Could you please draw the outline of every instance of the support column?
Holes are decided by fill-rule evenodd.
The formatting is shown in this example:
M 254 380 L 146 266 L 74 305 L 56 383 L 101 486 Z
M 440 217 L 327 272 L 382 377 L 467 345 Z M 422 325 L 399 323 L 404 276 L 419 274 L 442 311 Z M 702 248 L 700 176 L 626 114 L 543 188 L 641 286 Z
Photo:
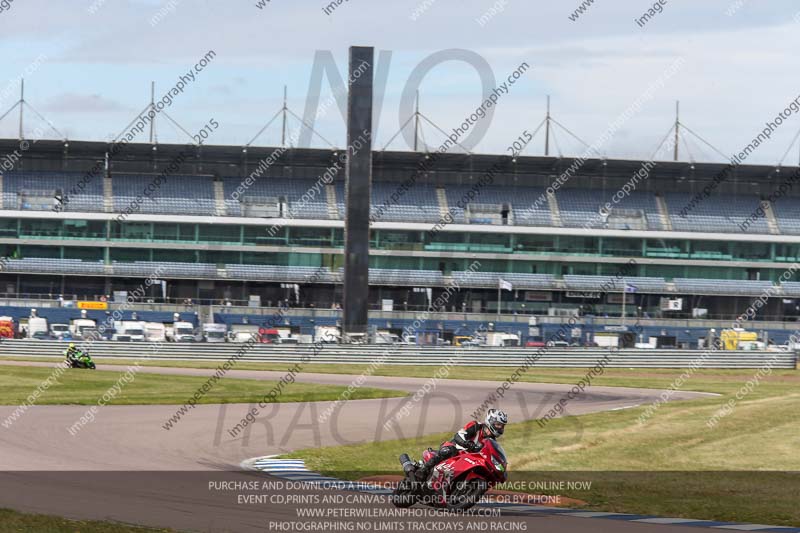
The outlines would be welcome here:
M 349 51 L 349 82 L 347 124 L 347 152 L 345 198 L 345 250 L 343 300 L 343 339 L 347 340 L 352 335 L 367 334 L 368 311 L 369 227 L 372 169 L 373 63 L 374 49 L 370 47 L 351 47 Z

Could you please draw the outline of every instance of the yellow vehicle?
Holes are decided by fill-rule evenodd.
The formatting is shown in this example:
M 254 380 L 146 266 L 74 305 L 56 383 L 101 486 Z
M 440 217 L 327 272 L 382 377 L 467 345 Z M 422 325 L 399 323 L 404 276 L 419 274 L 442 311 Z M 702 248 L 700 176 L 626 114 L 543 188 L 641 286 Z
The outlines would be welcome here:
M 462 342 L 469 341 L 473 340 L 471 336 L 454 336 L 453 339 L 453 343 L 452 341 L 453 346 L 461 346 Z
M 758 333 L 748 331 L 739 328 L 731 329 L 722 330 L 720 334 L 721 345 L 724 350 L 752 350 L 763 349 L 763 343 L 758 340 Z

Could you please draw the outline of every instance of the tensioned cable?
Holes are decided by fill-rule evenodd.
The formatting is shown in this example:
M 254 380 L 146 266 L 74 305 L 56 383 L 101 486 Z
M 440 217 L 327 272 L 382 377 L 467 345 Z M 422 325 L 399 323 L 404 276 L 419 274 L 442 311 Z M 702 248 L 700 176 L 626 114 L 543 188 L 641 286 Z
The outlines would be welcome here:
M 274 121 L 284 110 L 282 107 L 258 132 L 245 146 L 249 147 Z
M 575 139 L 577 140 L 587 148 L 591 148 L 591 146 L 576 135 L 573 133 L 567 128 L 555 119 L 551 117 L 550 116 L 550 120 L 554 123 L 560 127 L 571 136 Z
M 791 142 L 786 151 L 783 155 L 778 163 L 778 166 L 781 166 L 783 162 L 788 155 L 800 135 L 800 130 L 798 130 Z M 3 119 L 1 118 L 0 118 L 1 121 Z
M 171 122 L 178 128 L 183 132 L 192 140 L 192 144 L 198 145 L 198 144 L 195 140 L 193 135 L 191 134 L 178 123 L 169 115 L 165 112 L 167 111 L 162 111 L 162 114 Z
M 655 157 L 660 151 L 661 149 L 673 132 L 675 128 L 673 124 L 668 130 L 662 141 L 658 144 L 656 149 L 648 160 L 653 161 Z
M 719 155 L 726 161 L 730 161 L 730 156 L 725 154 L 703 138 L 683 123 L 679 123 L 683 128 L 694 136 L 713 150 Z
M 66 136 L 61 132 L 46 118 L 41 114 L 30 104 L 26 101 L 21 101 L 26 105 L 42 120 L 46 122 L 50 127 L 54 131 L 63 139 L 66 139 Z
M 559 155 L 559 158 L 563 157 L 563 154 L 558 142 L 557 139 L 555 132 L 555 128 L 551 133 L 554 144 Z
M 313 128 L 309 125 L 300 117 L 294 113 L 291 109 L 287 107 L 286 111 L 295 118 L 302 124 L 306 127 L 313 133 L 315 134 L 332 148 L 336 149 L 336 146 L 330 142 Z

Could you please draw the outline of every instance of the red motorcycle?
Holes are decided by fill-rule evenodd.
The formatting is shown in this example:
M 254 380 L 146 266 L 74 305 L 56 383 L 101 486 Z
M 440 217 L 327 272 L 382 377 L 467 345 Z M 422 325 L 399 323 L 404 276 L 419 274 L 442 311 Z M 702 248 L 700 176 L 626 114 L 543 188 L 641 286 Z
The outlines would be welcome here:
M 396 507 L 406 508 L 418 503 L 453 510 L 465 510 L 475 505 L 489 488 L 507 480 L 507 459 L 502 446 L 494 439 L 485 439 L 481 450 L 473 453 L 463 452 L 440 463 L 434 468 L 426 481 L 422 482 L 416 480 L 416 471 L 436 452 L 430 448 L 423 452 L 422 462 L 413 462 L 407 454 L 400 455 L 400 461 L 403 466 L 405 477 L 393 492 L 390 500 Z

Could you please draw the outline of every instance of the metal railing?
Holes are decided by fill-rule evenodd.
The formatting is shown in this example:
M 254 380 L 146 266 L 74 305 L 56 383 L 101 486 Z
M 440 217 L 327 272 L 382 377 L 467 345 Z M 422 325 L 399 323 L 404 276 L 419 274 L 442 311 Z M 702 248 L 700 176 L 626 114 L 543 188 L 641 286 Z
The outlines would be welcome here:
M 386 355 L 386 365 L 440 366 L 445 364 L 468 367 L 484 366 L 518 368 L 538 353 L 538 357 L 531 367 L 584 368 L 593 367 L 608 356 L 609 360 L 605 367 L 628 368 L 686 368 L 707 352 L 703 368 L 720 369 L 759 368 L 771 362 L 771 368 L 796 369 L 798 356 L 795 352 L 731 351 L 704 352 L 699 350 L 613 350 L 595 349 L 475 348 L 431 347 L 376 345 L 346 345 L 328 344 L 319 349 L 310 344 L 289 346 L 269 345 L 256 345 L 246 348 L 246 344 L 226 343 L 215 344 L 201 343 L 128 343 L 99 341 L 92 344 L 90 351 L 94 357 L 125 358 L 146 358 L 152 361 L 224 361 L 234 358 L 238 361 L 289 364 L 301 362 L 310 355 L 312 363 L 349 364 L 366 364 L 381 356 Z M 63 357 L 64 343 L 29 340 L 8 340 L 0 344 L 0 357 L 21 356 L 33 356 L 55 358 Z

